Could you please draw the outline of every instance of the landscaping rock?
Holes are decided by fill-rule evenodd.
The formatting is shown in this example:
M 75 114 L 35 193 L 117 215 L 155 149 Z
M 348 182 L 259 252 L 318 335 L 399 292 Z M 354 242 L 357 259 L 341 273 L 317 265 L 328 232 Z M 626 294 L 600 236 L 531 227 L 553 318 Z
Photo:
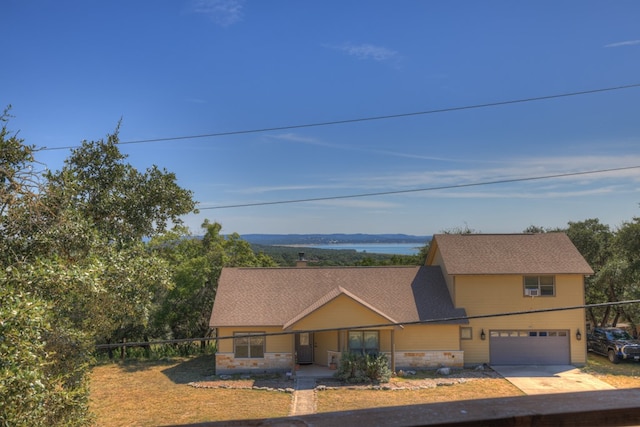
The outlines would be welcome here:
M 438 374 L 447 376 L 451 374 L 451 369 L 447 367 L 441 367 L 443 368 L 439 368 L 436 372 Z

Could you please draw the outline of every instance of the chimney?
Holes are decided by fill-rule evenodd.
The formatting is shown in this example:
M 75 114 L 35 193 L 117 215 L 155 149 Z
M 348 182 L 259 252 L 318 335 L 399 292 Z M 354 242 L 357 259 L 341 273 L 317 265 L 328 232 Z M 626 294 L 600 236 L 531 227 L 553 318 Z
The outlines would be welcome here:
M 298 259 L 296 262 L 296 267 L 306 267 L 307 265 L 307 261 L 304 256 L 305 255 L 304 252 L 299 252 L 298 255 Z

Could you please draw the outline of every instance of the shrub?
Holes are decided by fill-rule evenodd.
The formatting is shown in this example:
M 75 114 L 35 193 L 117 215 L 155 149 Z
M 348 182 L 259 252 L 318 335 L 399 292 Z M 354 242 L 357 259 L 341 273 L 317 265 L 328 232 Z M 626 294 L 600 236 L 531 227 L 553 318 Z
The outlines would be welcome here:
M 388 382 L 391 376 L 391 372 L 388 366 L 388 360 L 385 354 L 367 355 L 361 355 L 344 352 L 341 357 L 340 364 L 335 376 L 343 381 L 353 383 L 362 383 L 366 382 L 379 383 Z

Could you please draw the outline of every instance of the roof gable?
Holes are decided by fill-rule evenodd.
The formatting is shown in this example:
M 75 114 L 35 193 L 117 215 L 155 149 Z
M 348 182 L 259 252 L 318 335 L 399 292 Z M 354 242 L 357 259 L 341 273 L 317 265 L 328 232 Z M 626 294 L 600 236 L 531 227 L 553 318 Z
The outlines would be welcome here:
M 396 320 L 381 311 L 367 302 L 341 287 L 339 287 L 334 289 L 288 321 L 283 325 L 283 329 L 288 329 L 294 325 L 294 324 L 311 315 L 322 307 L 327 306 L 340 297 L 345 296 L 364 307 L 373 313 L 390 323 L 398 323 Z
M 541 233 L 539 234 L 442 234 L 434 236 L 427 261 L 430 264 L 434 262 L 436 251 L 439 251 L 446 271 L 449 275 L 459 275 L 522 274 L 593 274 L 593 271 L 565 233 Z

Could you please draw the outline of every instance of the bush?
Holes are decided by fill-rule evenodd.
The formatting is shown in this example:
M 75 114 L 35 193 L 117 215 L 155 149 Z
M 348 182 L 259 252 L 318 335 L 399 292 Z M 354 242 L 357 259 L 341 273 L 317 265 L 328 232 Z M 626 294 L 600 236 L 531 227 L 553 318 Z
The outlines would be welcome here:
M 385 354 L 369 355 L 359 355 L 346 352 L 341 355 L 340 366 L 335 376 L 343 381 L 353 383 L 363 383 L 367 382 L 376 383 L 381 383 L 388 382 L 391 376 L 391 372 L 388 366 L 388 360 Z
M 91 419 L 88 410 L 89 393 L 87 372 L 89 359 L 86 352 L 88 345 L 82 333 L 51 323 L 50 307 L 40 300 L 27 293 L 17 291 L 8 286 L 0 289 L 0 426 L 79 426 L 90 425 Z

